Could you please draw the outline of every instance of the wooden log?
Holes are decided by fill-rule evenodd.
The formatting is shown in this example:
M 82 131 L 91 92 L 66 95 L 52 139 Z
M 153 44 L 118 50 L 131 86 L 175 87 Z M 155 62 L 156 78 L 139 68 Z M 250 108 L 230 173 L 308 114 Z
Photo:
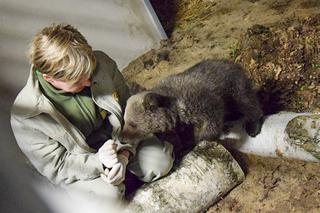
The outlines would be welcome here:
M 159 213 L 180 212 L 189 212 L 191 213 L 204 211 L 218 200 L 229 191 L 244 180 L 244 173 L 238 164 L 227 150 L 221 145 L 215 142 L 201 141 L 193 150 L 184 157 L 179 165 L 167 176 L 155 182 L 145 185 L 137 191 L 127 207 L 126 212 L 146 212 L 150 213 L 155 212 Z
M 277 114 L 271 115 L 266 117 L 260 134 L 255 137 L 250 137 L 243 129 L 240 124 L 235 125 L 228 134 L 224 135 L 220 138 L 225 146 L 233 148 L 245 153 L 249 153 L 264 156 L 288 158 L 298 159 L 308 161 L 320 162 L 320 114 L 302 113 L 282 112 Z

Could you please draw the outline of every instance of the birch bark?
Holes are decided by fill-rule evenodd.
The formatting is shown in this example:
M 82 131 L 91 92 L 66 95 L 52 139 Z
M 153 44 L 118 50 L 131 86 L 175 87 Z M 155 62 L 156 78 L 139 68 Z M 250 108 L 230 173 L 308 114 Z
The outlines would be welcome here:
M 175 212 L 192 213 L 204 211 L 229 191 L 244 180 L 244 173 L 238 164 L 227 150 L 221 145 L 215 142 L 201 141 L 193 150 L 184 157 L 179 165 L 167 176 L 155 182 L 146 185 L 137 191 L 127 207 L 127 212 L 151 212 L 164 213 Z

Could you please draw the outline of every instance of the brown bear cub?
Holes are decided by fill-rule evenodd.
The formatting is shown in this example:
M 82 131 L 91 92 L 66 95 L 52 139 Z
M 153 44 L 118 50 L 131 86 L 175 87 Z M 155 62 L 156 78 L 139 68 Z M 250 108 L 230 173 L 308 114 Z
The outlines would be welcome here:
M 125 141 L 134 141 L 143 139 L 151 134 L 155 134 L 169 132 L 180 126 L 191 125 L 193 129 L 196 140 L 212 140 L 218 138 L 223 131 L 225 123 L 232 113 L 236 112 L 242 115 L 246 131 L 251 136 L 255 136 L 261 131 L 262 119 L 263 114 L 255 93 L 252 88 L 250 81 L 246 76 L 241 66 L 229 61 L 223 60 L 205 60 L 195 65 L 182 73 L 168 77 L 152 89 L 137 93 L 128 99 L 124 115 L 125 124 L 123 129 L 122 136 Z

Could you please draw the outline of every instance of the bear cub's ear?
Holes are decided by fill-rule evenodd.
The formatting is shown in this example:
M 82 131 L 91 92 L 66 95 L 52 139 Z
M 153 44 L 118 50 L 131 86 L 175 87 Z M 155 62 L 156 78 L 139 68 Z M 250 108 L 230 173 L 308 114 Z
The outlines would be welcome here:
M 158 93 L 154 93 L 150 92 L 152 93 L 148 93 L 144 96 L 143 105 L 145 109 L 153 111 L 161 107 L 165 107 L 169 108 L 171 104 L 171 102 L 170 97 L 165 96 L 157 94 Z
M 146 90 L 146 88 L 145 88 L 139 84 L 135 82 L 127 82 L 128 87 L 129 89 L 130 95 L 133 95 Z

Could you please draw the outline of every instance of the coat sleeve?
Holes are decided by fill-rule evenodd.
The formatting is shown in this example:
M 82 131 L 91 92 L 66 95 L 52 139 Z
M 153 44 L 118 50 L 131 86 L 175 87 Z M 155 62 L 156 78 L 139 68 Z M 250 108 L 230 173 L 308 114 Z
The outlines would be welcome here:
M 11 125 L 17 142 L 20 148 L 35 168 L 52 182 L 56 184 L 68 184 L 78 180 L 90 180 L 99 177 L 103 170 L 102 162 L 101 164 L 96 153 L 88 153 L 78 154 L 69 152 L 62 144 L 46 135 L 31 124 L 26 124 L 24 119 L 22 121 L 11 117 Z

